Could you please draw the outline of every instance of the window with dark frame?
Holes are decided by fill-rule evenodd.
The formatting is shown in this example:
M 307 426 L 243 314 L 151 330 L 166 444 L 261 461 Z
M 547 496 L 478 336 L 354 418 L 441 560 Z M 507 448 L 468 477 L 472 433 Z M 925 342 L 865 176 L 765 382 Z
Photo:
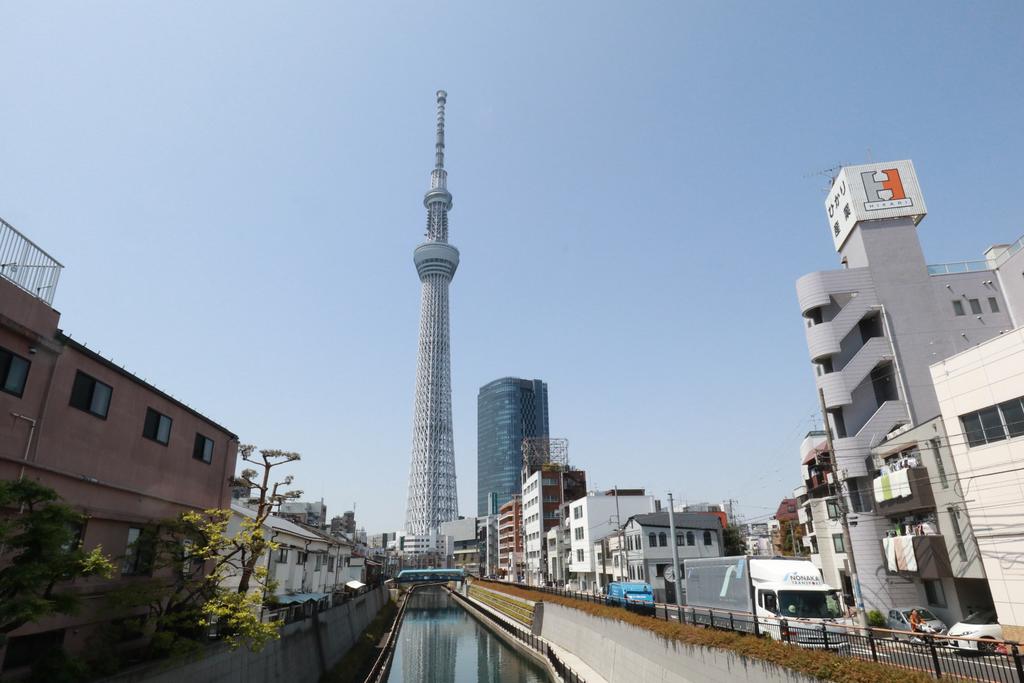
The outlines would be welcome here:
M 957 508 L 950 506 L 948 510 L 951 520 L 956 545 L 962 561 L 967 561 L 967 555 L 961 528 L 959 521 L 959 512 Z
M 929 443 L 936 465 L 942 488 L 947 490 L 949 487 L 949 482 L 939 445 L 939 439 L 931 439 Z
M 840 553 L 845 553 L 845 547 L 843 538 L 843 534 L 833 534 L 832 539 L 835 552 Z
M 996 313 L 1000 312 L 1000 310 L 997 299 L 994 297 L 988 297 L 988 302 L 990 309 L 992 313 Z
M 112 395 L 112 387 L 81 371 L 77 371 L 73 385 L 69 405 L 106 420 L 108 413 Z
M 26 359 L 0 346 L 0 390 L 19 398 L 23 396 L 31 363 Z
M 947 603 L 941 581 L 935 580 L 924 580 L 923 582 L 926 595 L 926 599 L 929 605 L 943 608 L 947 607 Z
M 194 443 L 193 458 L 201 461 L 207 464 L 211 464 L 212 460 L 214 445 L 213 440 L 197 432 Z
M 8 671 L 21 667 L 26 667 L 45 657 L 55 650 L 59 650 L 63 646 L 65 634 L 65 629 L 59 629 L 30 635 L 11 637 L 7 640 L 6 653 L 4 658 L 2 671 Z
M 970 448 L 1024 435 L 1024 397 L 1019 397 L 993 406 L 989 406 L 967 414 L 960 415 L 961 423 Z
M 956 316 L 961 316 L 965 315 L 965 311 L 962 302 L 959 300 L 953 300 L 952 303 L 954 312 Z
M 667 535 L 663 532 L 659 532 L 658 539 L 660 548 L 667 546 Z
M 968 302 L 970 306 L 972 314 L 979 315 L 982 313 L 982 310 L 978 299 L 969 299 Z
M 159 412 L 151 408 L 147 408 L 144 424 L 143 436 L 148 439 L 155 441 L 165 446 L 169 443 L 172 421 L 170 417 Z
M 712 545 L 712 535 L 710 531 L 704 531 L 703 536 L 703 543 L 706 547 Z
M 155 550 L 155 538 L 152 532 L 146 529 L 131 526 L 128 531 L 126 550 L 123 560 L 121 574 L 127 576 L 144 576 L 152 573 Z

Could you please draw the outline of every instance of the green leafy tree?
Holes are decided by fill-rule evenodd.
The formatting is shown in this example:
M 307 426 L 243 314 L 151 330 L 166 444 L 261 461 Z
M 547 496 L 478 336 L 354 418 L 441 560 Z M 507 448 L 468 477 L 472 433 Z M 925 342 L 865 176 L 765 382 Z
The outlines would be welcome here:
M 788 555 L 799 556 L 804 554 L 805 550 L 801 542 L 803 535 L 801 526 L 796 521 L 783 521 L 780 527 L 780 533 L 783 553 Z
M 723 531 L 723 539 L 724 551 L 726 556 L 732 556 L 743 555 L 747 553 L 747 547 L 740 529 L 734 525 L 728 525 Z
M 85 518 L 60 500 L 56 492 L 32 480 L 0 481 L 0 602 L 0 644 L 7 634 L 23 625 L 56 614 L 73 614 L 80 605 L 80 595 L 68 589 L 67 582 L 73 579 L 95 575 L 110 576 L 115 568 L 99 546 L 87 552 L 82 549 L 78 536 Z
M 214 509 L 186 512 L 173 519 L 162 521 L 145 541 L 147 555 L 152 556 L 153 580 L 126 586 L 113 597 L 114 606 L 122 608 L 145 606 L 155 629 L 150 646 L 152 656 L 186 654 L 202 640 L 207 629 L 214 624 L 234 647 L 244 643 L 254 650 L 260 650 L 269 639 L 278 637 L 277 625 L 261 622 L 260 614 L 266 595 L 274 591 L 266 566 L 259 560 L 278 547 L 265 535 L 264 524 L 276 506 L 286 500 L 301 496 L 302 491 L 283 491 L 292 481 L 290 475 L 277 483 L 270 482 L 272 467 L 298 460 L 299 454 L 275 450 L 258 451 L 253 445 L 242 445 L 239 450 L 243 460 L 256 464 L 256 469 L 245 469 L 233 483 L 257 491 L 253 517 L 245 516 L 232 528 L 232 510 Z M 229 587 L 235 576 L 238 582 L 237 588 Z

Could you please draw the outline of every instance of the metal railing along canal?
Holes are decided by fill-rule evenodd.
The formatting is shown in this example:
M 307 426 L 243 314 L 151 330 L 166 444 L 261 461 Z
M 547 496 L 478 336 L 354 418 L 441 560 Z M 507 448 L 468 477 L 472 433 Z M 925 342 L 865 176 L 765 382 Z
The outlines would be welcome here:
M 797 619 L 767 618 L 748 613 L 658 603 L 651 607 L 624 606 L 607 602 L 602 595 L 552 587 L 536 586 L 497 581 L 484 582 L 508 586 L 636 612 L 661 620 L 773 638 L 785 643 L 809 649 L 827 650 L 833 654 L 931 674 L 938 678 L 951 677 L 961 679 L 997 683 L 1024 683 L 1024 657 L 1017 642 L 926 634 L 880 628 L 864 628 L 835 623 L 826 624 Z

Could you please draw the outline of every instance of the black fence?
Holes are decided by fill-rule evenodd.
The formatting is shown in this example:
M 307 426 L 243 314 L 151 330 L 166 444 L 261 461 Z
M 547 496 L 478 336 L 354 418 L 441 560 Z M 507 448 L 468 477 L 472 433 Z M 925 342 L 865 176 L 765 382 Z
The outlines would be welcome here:
M 878 663 L 898 668 L 929 673 L 939 678 L 954 678 L 995 683 L 1024 683 L 1024 657 L 1017 642 L 946 636 L 876 628 L 863 628 L 834 623 L 809 622 L 803 620 L 759 617 L 753 614 L 666 604 L 644 605 L 624 605 L 606 600 L 604 596 L 558 588 L 499 582 L 495 583 L 591 603 L 622 608 L 659 619 L 702 627 L 733 631 L 773 639 L 803 648 L 829 651 L 837 655 Z
M 365 678 L 363 683 L 384 683 L 389 677 L 398 635 L 403 621 L 407 605 L 412 594 L 420 586 L 414 585 L 407 592 L 404 597 L 400 597 L 398 608 L 390 629 L 385 639 L 384 644 Z

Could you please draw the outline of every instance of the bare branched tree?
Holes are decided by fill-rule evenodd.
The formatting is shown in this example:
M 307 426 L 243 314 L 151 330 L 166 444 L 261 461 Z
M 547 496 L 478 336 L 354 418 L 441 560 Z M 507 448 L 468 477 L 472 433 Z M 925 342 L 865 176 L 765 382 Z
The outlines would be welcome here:
M 293 483 L 293 478 L 290 474 L 281 481 L 271 483 L 271 471 L 275 467 L 300 460 L 299 453 L 274 449 L 258 449 L 252 444 L 243 444 L 238 449 L 243 461 L 255 464 L 258 469 L 247 468 L 233 481 L 233 485 L 247 487 L 258 492 L 255 518 L 252 522 L 252 533 L 251 542 L 243 551 L 241 561 L 241 575 L 238 587 L 238 593 L 248 593 L 253 573 L 261 555 L 269 549 L 269 541 L 263 533 L 263 524 L 273 511 L 285 501 L 300 498 L 303 492 L 299 490 L 281 490 Z

